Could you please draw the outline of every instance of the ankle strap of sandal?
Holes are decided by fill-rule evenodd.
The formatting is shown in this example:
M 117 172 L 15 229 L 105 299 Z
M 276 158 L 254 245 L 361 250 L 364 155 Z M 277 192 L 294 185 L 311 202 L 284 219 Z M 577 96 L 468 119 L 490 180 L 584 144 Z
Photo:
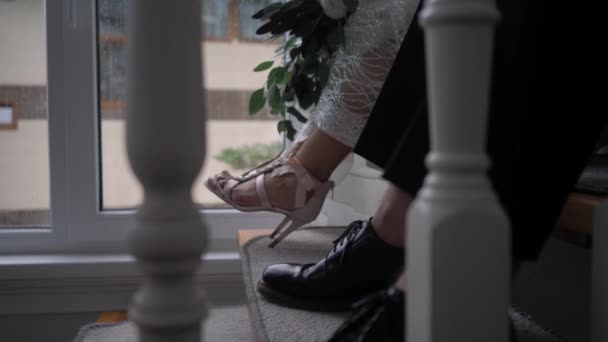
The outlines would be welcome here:
M 290 173 L 294 173 L 297 181 L 296 187 L 294 208 L 299 208 L 305 205 L 308 191 L 315 189 L 321 183 L 317 178 L 310 174 L 306 168 L 302 165 L 298 159 L 295 156 L 288 159 L 286 163 L 278 167 L 272 171 L 271 176 L 279 176 Z

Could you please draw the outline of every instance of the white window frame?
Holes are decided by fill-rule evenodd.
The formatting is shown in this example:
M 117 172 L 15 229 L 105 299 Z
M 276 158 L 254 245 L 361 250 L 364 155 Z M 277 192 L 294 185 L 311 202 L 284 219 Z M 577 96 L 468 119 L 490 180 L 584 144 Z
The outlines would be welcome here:
M 5 254 L 60 253 L 74 254 L 99 253 L 127 253 L 126 242 L 134 210 L 101 210 L 101 193 L 100 180 L 101 164 L 99 141 L 100 130 L 98 118 L 96 0 L 62 0 L 58 1 L 48 1 L 45 7 L 46 19 L 48 70 L 48 107 L 50 187 L 50 227 L 39 227 L 7 229 L 0 230 L 0 250 Z M 210 238 L 209 251 L 236 252 L 236 233 L 238 229 L 273 228 L 280 220 L 279 215 L 267 213 L 242 213 L 232 209 L 202 210 Z

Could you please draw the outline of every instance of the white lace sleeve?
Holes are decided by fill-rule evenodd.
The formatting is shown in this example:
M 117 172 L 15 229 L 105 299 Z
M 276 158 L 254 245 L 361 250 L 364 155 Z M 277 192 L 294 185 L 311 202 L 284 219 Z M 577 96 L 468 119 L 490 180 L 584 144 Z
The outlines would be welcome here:
M 322 94 L 318 105 L 311 115 L 311 123 L 302 130 L 299 136 L 305 136 L 313 127 L 317 127 L 339 141 L 351 147 L 355 145 L 370 114 L 411 22 L 418 5 L 418 0 L 361 0 L 358 9 L 349 20 L 345 28 L 346 45 L 338 51 L 333 62 L 328 83 Z

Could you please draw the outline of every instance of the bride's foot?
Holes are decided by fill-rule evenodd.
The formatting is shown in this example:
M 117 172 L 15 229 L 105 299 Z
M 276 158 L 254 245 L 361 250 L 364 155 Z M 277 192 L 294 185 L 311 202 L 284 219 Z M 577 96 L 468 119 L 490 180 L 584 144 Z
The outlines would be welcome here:
M 258 173 L 262 170 L 278 162 L 280 158 L 289 158 L 295 155 L 299 150 L 306 138 L 301 139 L 296 141 L 289 147 L 284 150 L 274 158 L 263 163 L 248 171 L 239 176 L 235 176 L 225 169 L 220 173 L 208 178 L 205 182 L 205 184 L 210 190 L 214 192 L 224 187 L 226 182 L 232 179 L 240 180 Z M 257 204 L 250 202 L 246 199 L 244 199 L 243 205 Z M 255 197 L 255 181 L 253 184 L 254 195 Z
M 296 176 L 292 173 L 279 176 L 273 176 L 267 173 L 264 177 L 264 183 L 270 204 L 275 208 L 291 211 L 295 209 L 295 194 L 298 182 Z M 258 207 L 262 205 L 261 199 L 258 195 L 256 185 L 256 179 L 254 178 L 237 185 L 231 190 L 231 200 L 243 207 Z M 217 181 L 217 186 L 221 189 L 225 188 L 228 178 L 222 178 Z M 312 194 L 312 191 L 308 191 L 305 198 L 308 200 Z
M 254 207 L 260 204 L 260 198 L 257 194 L 255 177 L 260 174 L 266 169 L 272 168 L 281 159 L 296 157 L 302 165 L 306 166 L 304 170 L 318 180 L 323 181 L 327 180 L 342 161 L 352 151 L 350 147 L 331 137 L 321 129 L 314 129 L 299 139 L 290 147 L 273 159 L 240 176 L 236 177 L 225 171 L 208 179 L 205 184 L 209 189 L 229 204 L 233 203 L 248 207 Z M 287 173 L 280 176 L 265 176 L 264 183 L 268 188 L 270 203 L 274 206 L 286 210 L 292 210 L 298 206 L 293 204 L 298 181 L 294 173 Z M 239 181 L 239 184 L 232 189 L 232 197 L 228 200 L 221 193 L 229 181 Z M 306 200 L 314 195 L 309 191 L 305 195 Z M 245 181 L 246 178 L 253 178 Z
M 255 208 L 263 206 L 269 206 L 275 209 L 280 209 L 288 211 L 292 211 L 301 207 L 312 197 L 317 186 L 327 181 L 326 179 L 319 180 L 308 172 L 291 153 L 273 160 L 273 161 L 248 172 L 239 177 L 232 176 L 226 172 L 207 179 L 205 184 L 210 190 L 219 195 L 223 194 L 222 198 L 243 208 Z M 256 184 L 260 175 L 263 175 L 263 191 L 267 197 L 269 205 L 264 204 L 259 192 L 260 184 Z M 226 188 L 229 181 L 235 182 L 228 192 Z

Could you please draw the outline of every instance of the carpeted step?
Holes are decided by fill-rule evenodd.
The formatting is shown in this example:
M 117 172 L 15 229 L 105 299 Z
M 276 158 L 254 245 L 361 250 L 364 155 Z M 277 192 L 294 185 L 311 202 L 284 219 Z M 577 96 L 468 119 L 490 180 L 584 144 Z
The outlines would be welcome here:
M 252 334 L 248 322 L 247 309 L 245 305 L 238 306 L 212 307 L 203 325 L 203 335 L 200 341 L 221 342 L 242 342 L 251 341 Z M 73 342 L 139 342 L 139 336 L 136 326 L 130 320 L 116 323 L 93 323 L 82 327 Z
M 255 285 L 259 281 L 263 271 L 268 265 L 281 262 L 293 262 L 302 263 L 315 262 L 323 258 L 332 245 L 332 241 L 340 235 L 345 227 L 324 227 L 322 228 L 304 228 L 296 231 L 274 248 L 268 248 L 269 238 L 265 235 L 254 237 L 250 233 L 246 241 L 241 241 L 241 250 L 244 280 L 248 298 L 250 317 L 258 342 L 320 341 L 326 341 L 349 314 L 348 312 L 336 313 L 322 313 L 299 310 L 277 306 L 267 301 L 255 291 Z M 560 342 L 565 341 L 545 329 L 527 314 L 515 308 L 511 308 L 509 313 L 515 327 L 519 342 Z

